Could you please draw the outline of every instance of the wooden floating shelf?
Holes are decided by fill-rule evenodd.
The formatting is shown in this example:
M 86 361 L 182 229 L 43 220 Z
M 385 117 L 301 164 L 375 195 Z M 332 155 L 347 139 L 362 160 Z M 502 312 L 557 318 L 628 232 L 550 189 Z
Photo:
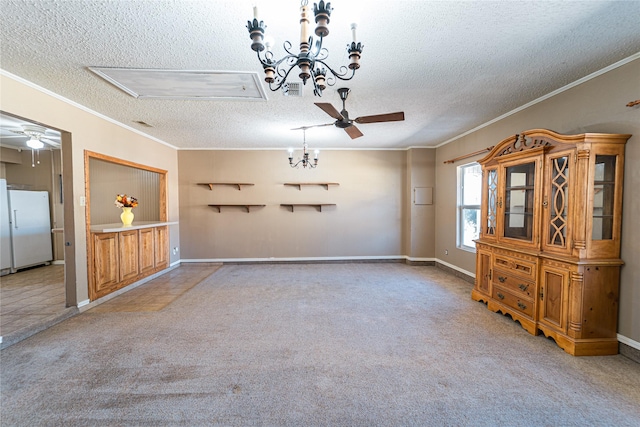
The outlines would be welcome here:
M 301 204 L 281 204 L 280 206 L 286 207 L 291 209 L 291 212 L 294 212 L 295 208 L 298 207 L 314 207 L 318 209 L 321 213 L 323 207 L 336 206 L 336 204 L 332 204 L 316 203 L 308 204 L 305 203 Z
M 222 186 L 232 186 L 236 187 L 240 191 L 242 186 L 252 186 L 256 184 L 250 183 L 239 183 L 219 182 L 215 182 L 213 183 L 199 183 L 196 185 L 201 185 L 208 186 L 210 190 L 213 190 L 213 187 L 217 185 Z
M 219 213 L 221 212 L 221 208 L 224 207 L 241 207 L 246 209 L 248 214 L 249 213 L 251 208 L 255 208 L 264 207 L 267 205 L 261 204 L 209 204 L 208 206 L 212 207 L 217 208 Z
M 315 183 L 284 183 L 285 186 L 291 186 L 298 187 L 299 190 L 301 190 L 302 186 L 323 186 L 327 191 L 329 188 L 330 185 L 339 186 L 339 183 L 329 182 L 317 182 Z

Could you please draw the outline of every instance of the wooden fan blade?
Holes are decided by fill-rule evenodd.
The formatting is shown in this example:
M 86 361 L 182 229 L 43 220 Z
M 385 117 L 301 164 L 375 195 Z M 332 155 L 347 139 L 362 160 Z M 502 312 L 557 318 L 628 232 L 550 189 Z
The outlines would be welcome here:
M 332 117 L 338 120 L 343 120 L 343 116 L 335 108 L 332 104 L 328 103 L 315 103 L 315 105 L 322 109 L 325 112 Z
M 346 128 L 344 128 L 345 132 L 353 139 L 363 136 L 363 135 L 359 129 L 355 126 L 354 127 L 353 125 Z
M 361 124 L 383 122 L 400 121 L 404 121 L 404 112 L 395 112 L 397 113 L 392 113 L 376 115 L 365 116 L 359 117 L 354 120 L 357 123 Z

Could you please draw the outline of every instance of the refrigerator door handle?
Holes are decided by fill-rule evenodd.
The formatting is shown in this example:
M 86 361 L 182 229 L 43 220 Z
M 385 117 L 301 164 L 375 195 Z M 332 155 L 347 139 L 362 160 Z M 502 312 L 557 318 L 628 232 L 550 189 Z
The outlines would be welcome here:
M 14 210 L 14 228 L 16 229 L 18 228 L 17 217 L 17 210 Z

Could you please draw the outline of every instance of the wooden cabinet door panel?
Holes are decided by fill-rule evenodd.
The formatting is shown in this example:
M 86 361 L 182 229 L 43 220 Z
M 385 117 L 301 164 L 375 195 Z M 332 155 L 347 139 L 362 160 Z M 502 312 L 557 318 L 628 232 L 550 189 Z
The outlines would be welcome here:
M 576 321 L 581 321 L 581 327 L 579 335 L 581 338 L 590 339 L 594 337 L 602 337 L 615 338 L 617 334 L 617 327 L 619 299 L 619 284 L 620 266 L 607 266 L 591 265 L 584 267 L 584 280 L 581 295 L 576 295 L 576 299 L 581 296 L 582 309 L 580 318 L 576 317 Z
M 477 283 L 476 286 L 479 291 L 485 294 L 490 295 L 491 272 L 491 253 L 486 251 L 478 250 L 477 255 L 477 262 L 480 264 L 478 269 L 479 275 L 476 279 Z
M 564 270 L 543 265 L 541 271 L 540 300 L 540 306 L 539 321 L 566 333 L 569 274 L 569 270 Z
M 155 264 L 156 268 L 165 268 L 168 266 L 169 254 L 169 250 L 168 246 L 169 242 L 168 235 L 168 226 L 162 227 L 155 227 Z
M 542 194 L 541 193 L 542 183 L 541 168 L 543 160 L 543 152 L 538 148 L 533 155 L 529 155 L 525 152 L 505 156 L 504 160 L 499 160 L 500 164 L 498 191 L 497 230 L 498 240 L 504 244 L 532 248 L 539 248 L 540 230 L 540 223 L 539 219 Z
M 104 291 L 109 289 L 116 285 L 119 281 L 118 238 L 118 233 L 101 233 L 99 234 L 94 234 L 94 289 L 97 296 L 104 294 Z
M 565 255 L 570 255 L 572 250 L 573 236 L 572 230 L 574 210 L 574 202 L 575 172 L 574 168 L 575 162 L 574 150 L 572 149 L 556 154 L 550 155 L 545 161 L 544 193 L 542 205 L 543 209 L 542 221 L 543 225 L 542 234 L 542 249 L 547 252 L 553 252 Z
M 153 228 L 148 228 L 139 230 L 139 261 L 140 273 L 145 273 L 154 269 L 155 265 L 155 233 Z
M 119 236 L 120 280 L 122 281 L 137 277 L 139 272 L 138 249 L 138 230 L 130 230 L 132 231 L 120 232 Z

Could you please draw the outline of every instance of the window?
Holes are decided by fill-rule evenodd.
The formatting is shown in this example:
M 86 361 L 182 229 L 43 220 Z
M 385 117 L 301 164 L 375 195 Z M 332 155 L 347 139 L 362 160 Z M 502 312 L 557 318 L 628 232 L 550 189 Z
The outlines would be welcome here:
M 482 177 L 481 166 L 475 162 L 470 164 L 464 165 L 458 167 L 458 178 L 457 241 L 458 248 L 471 251 L 475 251 L 475 245 L 473 240 L 479 238 L 480 220 Z

